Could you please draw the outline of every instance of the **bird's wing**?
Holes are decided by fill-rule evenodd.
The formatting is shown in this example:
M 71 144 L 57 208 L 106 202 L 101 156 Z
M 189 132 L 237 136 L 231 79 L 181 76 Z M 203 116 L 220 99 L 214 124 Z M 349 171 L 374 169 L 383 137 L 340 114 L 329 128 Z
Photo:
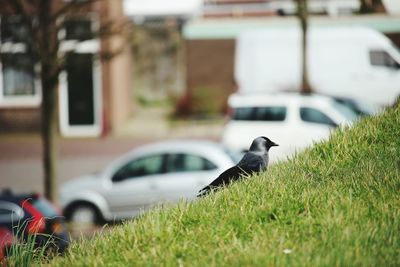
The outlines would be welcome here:
M 259 171 L 264 167 L 265 163 L 263 157 L 257 154 L 251 152 L 247 152 L 238 164 L 239 167 L 241 168 L 245 168 L 251 171 L 251 172 L 255 172 Z
M 207 186 L 200 190 L 197 196 L 200 197 L 204 196 L 211 192 L 212 190 L 222 186 L 230 184 L 233 181 L 239 180 L 242 176 L 246 176 L 254 172 L 253 170 L 248 168 L 244 166 L 237 166 L 237 165 L 228 169 L 222 173 L 212 182 Z

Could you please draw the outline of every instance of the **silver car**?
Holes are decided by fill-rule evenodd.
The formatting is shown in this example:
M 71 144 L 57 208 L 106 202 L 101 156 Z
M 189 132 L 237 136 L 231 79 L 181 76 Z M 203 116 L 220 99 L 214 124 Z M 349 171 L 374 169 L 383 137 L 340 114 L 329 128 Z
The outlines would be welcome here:
M 61 204 L 65 215 L 70 221 L 78 223 L 97 223 L 134 217 L 139 213 L 157 203 L 175 202 L 181 199 L 191 199 L 195 197 L 198 190 L 207 185 L 226 169 L 236 164 L 239 159 L 239 155 L 231 152 L 217 143 L 206 141 L 170 141 L 151 144 L 138 148 L 116 160 L 104 168 L 101 172 L 72 180 L 62 185 L 61 190 Z

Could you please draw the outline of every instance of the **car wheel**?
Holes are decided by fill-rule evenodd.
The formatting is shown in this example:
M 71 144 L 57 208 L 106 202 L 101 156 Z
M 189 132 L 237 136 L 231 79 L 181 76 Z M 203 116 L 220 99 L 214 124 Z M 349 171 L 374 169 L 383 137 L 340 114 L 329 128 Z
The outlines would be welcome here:
M 101 217 L 96 207 L 90 204 L 82 203 L 78 204 L 76 204 L 71 207 L 68 211 L 66 215 L 68 221 L 74 224 L 85 225 L 92 225 L 99 224 L 101 221 Z

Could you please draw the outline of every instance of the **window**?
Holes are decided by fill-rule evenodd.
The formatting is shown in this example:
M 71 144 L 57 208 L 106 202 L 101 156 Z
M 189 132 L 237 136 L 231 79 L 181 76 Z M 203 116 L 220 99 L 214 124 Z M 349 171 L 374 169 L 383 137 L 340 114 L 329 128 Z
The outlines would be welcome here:
M 28 26 L 23 24 L 20 16 L 11 16 L 7 17 L 3 17 L 1 20 L 1 24 L 0 28 L 1 34 L 0 33 L 2 43 L 30 43 L 31 41 L 30 37 L 31 35 L 30 30 Z
M 17 221 L 23 217 L 24 213 L 22 209 L 17 205 L 13 203 L 5 201 L 0 201 L 0 223 L 11 223 L 9 222 Z
M 1 57 L 2 66 L 3 82 L 3 95 L 7 96 L 35 95 L 34 80 L 34 66 L 32 58 L 28 54 L 24 53 L 9 53 L 7 54 L 2 54 Z
M 281 121 L 285 120 L 286 116 L 286 108 L 281 106 L 276 106 L 274 107 L 245 107 L 237 108 L 234 110 L 234 114 L 233 119 L 235 120 L 252 121 Z
M 326 115 L 322 112 L 316 109 L 307 107 L 301 107 L 300 110 L 300 116 L 303 121 L 308 122 L 314 123 L 323 124 L 336 127 L 338 125 L 333 121 Z
M 0 216 L 8 216 L 12 214 L 12 210 L 0 207 Z
M 196 155 L 184 154 L 170 154 L 168 158 L 168 162 L 167 167 L 168 172 L 178 172 L 197 171 L 201 171 L 212 170 L 218 167 L 215 164 L 204 158 Z
M 95 125 L 95 100 L 93 86 L 94 88 L 93 73 L 93 54 L 73 53 L 69 53 L 66 59 L 67 80 L 68 88 L 68 121 L 69 125 Z
M 71 40 L 81 40 L 79 41 L 89 40 L 93 38 L 92 24 L 91 20 L 87 19 L 73 19 L 65 21 L 66 40 Z
M 115 182 L 121 181 L 130 178 L 160 174 L 164 172 L 164 155 L 151 155 L 153 156 L 148 156 L 137 159 L 130 162 L 125 165 L 116 172 L 112 179 Z
M 58 214 L 56 210 L 50 202 L 43 198 L 35 198 L 30 201 L 32 202 L 31 204 L 46 217 L 50 218 L 51 217 L 58 216 Z
M 340 112 L 348 121 L 355 121 L 358 117 L 358 115 L 354 109 L 357 109 L 356 104 L 349 103 L 347 104 L 342 102 L 336 101 L 333 104 L 336 110 Z
M 31 51 L 30 46 L 32 43 L 30 27 L 24 24 L 19 16 L 1 16 L 0 33 L 1 38 L 0 43 L 1 50 L 0 55 L 0 103 L 10 104 L 35 105 L 39 104 L 40 100 L 39 92 L 40 88 L 37 78 L 35 64 L 36 66 L 36 59 Z
M 6 208 L 0 207 L 0 222 L 6 222 L 8 223 L 13 221 L 13 217 L 14 211 L 8 208 Z
M 238 163 L 241 159 L 243 155 L 240 153 L 236 151 L 231 150 L 227 148 L 224 148 L 225 153 L 232 159 L 234 163 Z
M 393 59 L 386 51 L 380 50 L 372 50 L 369 52 L 370 62 L 372 66 L 378 66 L 390 68 L 394 69 L 398 69 L 400 68 L 400 64 Z

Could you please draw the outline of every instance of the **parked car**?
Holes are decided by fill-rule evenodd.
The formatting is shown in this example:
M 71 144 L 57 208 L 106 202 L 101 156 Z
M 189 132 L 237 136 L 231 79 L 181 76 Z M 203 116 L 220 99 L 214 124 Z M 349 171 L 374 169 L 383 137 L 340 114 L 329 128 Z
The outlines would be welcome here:
M 308 146 L 314 142 L 328 137 L 332 129 L 340 125 L 350 125 L 358 116 L 351 108 L 330 97 L 319 95 L 304 95 L 296 93 L 278 93 L 276 94 L 248 94 L 244 95 L 236 94 L 231 95 L 228 100 L 228 104 L 230 109 L 230 119 L 225 126 L 222 139 L 222 143 L 229 148 L 236 151 L 246 151 L 250 142 L 256 137 L 262 135 L 267 136 L 280 145 L 270 155 L 271 162 L 285 158 L 293 154 L 296 150 L 300 150 Z
M 68 220 L 77 223 L 99 223 L 103 221 L 119 220 L 133 217 L 157 203 L 175 202 L 181 199 L 191 199 L 195 197 L 199 189 L 207 185 L 223 171 L 232 166 L 239 160 L 238 155 L 230 151 L 219 144 L 207 141 L 183 140 L 179 141 L 169 141 L 149 144 L 133 150 L 110 164 L 100 172 L 75 179 L 62 185 L 61 190 L 61 205 Z
M 383 110 L 382 107 L 371 103 L 367 103 L 367 102 L 354 99 L 350 98 L 343 97 L 329 96 L 331 97 L 336 101 L 346 106 L 351 109 L 354 113 L 361 117 L 366 116 L 370 116 L 378 114 L 379 112 Z
M 4 227 L 0 227 L 0 266 L 3 266 L 3 261 L 6 255 L 8 249 L 16 242 L 12 233 L 8 228 Z
M 65 226 L 65 220 L 57 210 L 54 205 L 38 194 L 34 193 L 30 194 L 16 194 L 6 190 L 0 193 L 0 230 L 0 238 L 4 243 L 3 249 L 8 247 L 14 242 L 10 237 L 11 232 L 12 238 L 20 242 L 24 242 L 29 239 L 35 241 L 35 246 L 45 246 L 49 249 L 54 249 L 60 252 L 65 251 L 69 244 L 69 235 Z M 33 236 L 35 238 L 29 238 Z

